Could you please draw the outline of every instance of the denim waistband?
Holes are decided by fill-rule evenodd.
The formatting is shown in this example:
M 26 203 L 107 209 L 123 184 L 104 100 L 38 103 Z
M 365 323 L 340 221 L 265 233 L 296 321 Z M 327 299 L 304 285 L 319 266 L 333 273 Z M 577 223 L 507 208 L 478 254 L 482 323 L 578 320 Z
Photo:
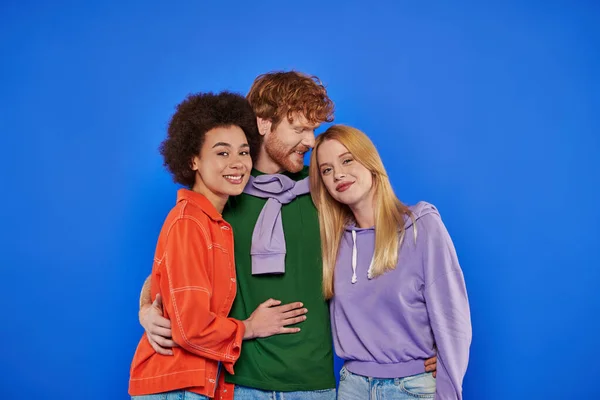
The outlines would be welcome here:
M 399 378 L 413 375 L 425 372 L 424 360 L 413 360 L 405 362 L 395 363 L 388 363 L 384 364 L 375 362 L 360 361 L 354 360 L 352 361 L 346 361 L 344 365 L 352 373 L 368 377 L 381 378 Z

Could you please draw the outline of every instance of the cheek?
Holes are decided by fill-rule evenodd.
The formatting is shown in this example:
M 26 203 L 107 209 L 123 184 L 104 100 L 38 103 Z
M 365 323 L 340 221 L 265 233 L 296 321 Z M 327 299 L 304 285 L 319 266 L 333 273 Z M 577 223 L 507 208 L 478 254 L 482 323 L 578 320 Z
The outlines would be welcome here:
M 223 171 L 226 167 L 227 166 L 227 162 L 221 157 L 217 157 L 206 161 L 205 171 L 211 176 L 211 180 L 218 176 L 220 176 Z
M 360 169 L 356 169 L 356 170 L 352 172 L 356 177 L 358 177 L 361 182 L 361 186 L 368 187 L 368 188 L 372 187 L 373 181 L 373 177 L 371 173 L 366 169 L 362 167 Z
M 369 172 L 368 171 L 365 178 L 366 182 L 366 183 L 370 190 L 373 186 L 373 177 L 371 173 Z
M 335 189 L 335 184 L 333 181 L 333 177 L 331 176 L 325 176 L 327 177 L 323 177 L 323 181 L 328 192 L 334 197 L 335 197 L 337 193 Z
M 302 140 L 302 136 L 294 132 L 288 132 L 284 137 L 282 141 L 288 148 L 292 148 L 298 145 Z
M 206 180 L 211 181 L 213 181 L 218 173 L 219 168 L 216 168 L 216 163 L 208 163 L 204 166 L 203 170 L 205 177 L 206 175 Z

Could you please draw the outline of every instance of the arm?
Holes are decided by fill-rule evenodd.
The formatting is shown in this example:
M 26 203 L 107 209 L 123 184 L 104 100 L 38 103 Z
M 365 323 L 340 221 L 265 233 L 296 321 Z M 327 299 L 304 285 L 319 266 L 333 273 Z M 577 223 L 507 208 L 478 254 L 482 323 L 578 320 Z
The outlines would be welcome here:
M 280 300 L 269 299 L 260 304 L 248 319 L 243 321 L 246 328 L 244 340 L 260 337 L 265 337 L 277 334 L 295 333 L 299 332 L 301 328 L 286 328 L 286 326 L 296 324 L 305 320 L 307 311 L 300 302 L 296 302 L 282 305 Z M 148 278 L 144 285 L 140 299 L 141 307 L 139 314 L 140 324 L 144 327 L 150 344 L 157 353 L 164 355 L 173 355 L 171 348 L 179 346 L 172 340 L 171 325 L 170 320 L 163 317 L 163 310 L 161 294 L 157 294 L 155 301 L 150 304 L 150 278 Z M 427 371 L 435 371 L 435 356 L 426 362 Z
M 245 326 L 241 321 L 217 315 L 210 310 L 210 300 L 214 289 L 208 277 L 209 247 L 201 228 L 196 221 L 184 218 L 176 221 L 170 229 L 166 242 L 165 252 L 159 267 L 160 281 L 160 291 L 162 295 L 164 308 L 172 320 L 172 335 L 174 341 L 185 350 L 199 356 L 223 362 L 226 367 L 236 361 L 240 354 L 241 344 L 245 331 Z
M 436 399 L 462 399 L 462 381 L 467 369 L 472 332 L 471 327 L 469 306 L 465 283 L 451 239 L 439 216 L 433 214 L 425 216 L 424 227 L 424 264 L 426 281 L 425 296 L 426 304 L 437 349 L 437 360 Z
M 140 295 L 139 303 L 140 309 L 141 310 L 146 307 L 151 305 L 152 301 L 151 296 L 151 275 L 149 275 L 144 282 Z
M 307 310 L 302 308 L 302 303 L 294 303 L 283 305 L 277 300 L 270 299 L 260 305 L 247 320 L 241 321 L 216 314 L 210 310 L 210 301 L 214 289 L 208 277 L 209 255 L 209 247 L 200 225 L 196 221 L 189 219 L 182 219 L 175 222 L 168 234 L 165 251 L 158 270 L 160 291 L 163 297 L 164 309 L 173 321 L 172 333 L 174 342 L 187 351 L 203 357 L 223 362 L 226 369 L 233 374 L 233 364 L 239 356 L 242 340 L 269 336 L 276 334 L 299 332 L 300 328 L 286 328 L 286 326 L 303 321 Z
M 163 355 L 173 355 L 172 348 L 178 345 L 172 340 L 171 333 L 171 325 L 169 320 L 163 317 L 162 297 L 158 293 L 153 303 L 151 299 L 151 276 L 148 276 L 143 285 L 140 295 L 140 308 L 138 316 L 140 323 L 145 330 L 149 343 L 156 352 Z
M 305 320 L 307 310 L 303 308 L 303 304 L 298 302 L 282 305 L 280 300 L 269 299 L 259 305 L 249 318 L 243 322 L 246 328 L 244 340 L 259 337 L 265 337 L 276 334 L 294 333 L 299 332 L 301 328 L 286 328 L 286 326 L 295 324 Z M 163 316 L 163 307 L 161 295 L 158 293 L 153 303 L 151 297 L 151 277 L 149 276 L 144 283 L 140 296 L 140 303 L 139 320 L 146 332 L 149 343 L 157 353 L 164 355 L 173 355 L 171 347 L 179 347 L 172 339 L 171 322 Z

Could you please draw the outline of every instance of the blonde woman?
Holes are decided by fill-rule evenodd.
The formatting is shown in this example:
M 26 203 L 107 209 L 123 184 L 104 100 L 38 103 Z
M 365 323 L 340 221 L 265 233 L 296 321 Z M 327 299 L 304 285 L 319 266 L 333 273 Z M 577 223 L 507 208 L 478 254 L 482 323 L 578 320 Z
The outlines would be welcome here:
M 343 400 L 431 398 L 442 399 L 462 399 L 462 381 L 467 368 L 471 338 L 470 312 L 464 279 L 452 242 L 436 208 L 430 204 L 422 202 L 408 208 L 396 198 L 376 148 L 363 132 L 347 126 L 334 125 L 317 138 L 310 164 L 311 195 L 319 213 L 323 261 L 323 293 L 330 302 L 330 313 L 335 351 L 345 362 L 340 374 L 338 398 Z M 437 378 L 425 371 L 424 361 L 437 353 Z

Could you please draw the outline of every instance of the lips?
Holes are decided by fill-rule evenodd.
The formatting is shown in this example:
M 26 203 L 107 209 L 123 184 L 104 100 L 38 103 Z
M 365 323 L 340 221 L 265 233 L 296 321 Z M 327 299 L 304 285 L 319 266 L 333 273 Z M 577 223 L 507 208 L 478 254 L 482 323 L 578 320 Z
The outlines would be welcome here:
M 336 187 L 336 191 L 339 192 L 343 192 L 349 189 L 351 185 L 353 185 L 354 182 L 345 182 L 338 184 Z
M 225 175 L 223 176 L 229 183 L 236 184 L 240 184 L 244 181 L 243 180 L 244 175 Z
M 309 148 L 305 146 L 301 146 L 294 149 L 291 153 L 299 156 L 303 157 L 305 153 L 309 151 Z

